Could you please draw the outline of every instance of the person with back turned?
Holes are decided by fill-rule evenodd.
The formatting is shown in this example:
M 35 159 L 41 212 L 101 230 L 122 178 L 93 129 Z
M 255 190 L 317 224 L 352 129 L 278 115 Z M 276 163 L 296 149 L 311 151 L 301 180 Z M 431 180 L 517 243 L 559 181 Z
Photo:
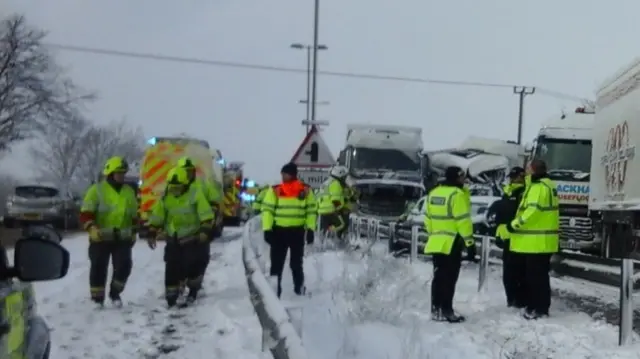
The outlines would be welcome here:
M 525 170 L 521 167 L 513 167 L 508 174 L 509 183 L 504 186 L 502 198 L 491 205 L 489 212 L 495 214 L 495 222 L 497 226 L 495 235 L 496 239 L 496 244 L 503 249 L 502 255 L 503 265 L 503 281 L 508 307 L 525 308 L 526 293 L 524 287 L 524 274 L 518 270 L 519 267 L 518 262 L 522 263 L 523 259 L 520 254 L 511 252 L 510 247 L 510 243 L 511 233 L 507 230 L 507 226 L 515 217 L 519 206 L 525 191 Z
M 510 252 L 522 258 L 516 265 L 515 270 L 523 273 L 525 277 L 526 299 L 526 310 L 523 316 L 527 319 L 536 319 L 549 316 L 550 298 L 551 294 L 549 273 L 551 255 L 558 251 L 559 227 L 559 211 L 557 191 L 554 182 L 549 179 L 545 162 L 541 160 L 533 160 L 529 166 L 531 182 L 527 187 L 517 211 L 516 217 L 506 226 L 511 235 L 510 244 Z
M 280 296 L 282 292 L 281 283 L 287 252 L 290 251 L 290 266 L 292 273 L 294 285 L 294 290 L 297 295 L 304 295 L 306 291 L 304 284 L 303 262 L 305 242 L 312 245 L 314 238 L 314 232 L 316 228 L 317 210 L 317 205 L 312 189 L 297 178 L 298 171 L 295 163 L 289 163 L 282 167 L 282 183 L 268 189 L 261 206 L 261 217 L 265 240 L 270 246 L 270 257 L 271 263 L 270 274 L 277 282 L 277 295 Z
M 425 226 L 428 234 L 428 239 L 423 253 L 432 255 L 434 271 L 431 287 L 431 314 L 433 320 L 454 323 L 464 322 L 465 318 L 455 313 L 452 305 L 456 286 L 461 266 L 462 252 L 466 248 L 468 260 L 475 260 L 475 242 L 473 238 L 473 226 L 471 218 L 471 212 L 470 198 L 464 190 L 465 174 L 459 167 L 448 167 L 445 172 L 445 180 L 436 187 L 431 190 L 427 198 Z

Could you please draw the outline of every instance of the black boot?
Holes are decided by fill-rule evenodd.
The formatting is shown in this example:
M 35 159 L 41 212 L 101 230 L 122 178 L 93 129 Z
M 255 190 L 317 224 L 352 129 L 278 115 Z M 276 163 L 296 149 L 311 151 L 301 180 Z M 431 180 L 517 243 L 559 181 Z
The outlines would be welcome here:
M 303 296 L 306 295 L 306 287 L 303 285 L 295 288 L 294 289 L 295 294 L 299 296 Z
M 171 308 L 175 306 L 176 306 L 178 298 L 177 296 L 167 296 L 166 299 L 168 307 Z
M 455 313 L 454 311 L 448 311 L 444 312 L 442 313 L 444 321 L 446 321 L 450 323 L 461 323 L 465 321 L 466 319 L 464 316 L 456 314 Z
M 431 309 L 431 320 L 436 321 L 445 321 L 444 317 L 442 314 L 442 313 L 441 309 L 435 306 L 432 306 Z
M 549 316 L 548 312 L 543 312 L 532 310 L 527 310 L 523 313 L 523 317 L 528 320 L 535 320 L 539 319 L 546 318 Z
M 100 307 L 104 306 L 104 296 L 92 296 L 91 299 L 98 307 Z
M 119 292 L 110 291 L 109 297 L 113 304 L 117 307 L 122 307 L 122 300 Z

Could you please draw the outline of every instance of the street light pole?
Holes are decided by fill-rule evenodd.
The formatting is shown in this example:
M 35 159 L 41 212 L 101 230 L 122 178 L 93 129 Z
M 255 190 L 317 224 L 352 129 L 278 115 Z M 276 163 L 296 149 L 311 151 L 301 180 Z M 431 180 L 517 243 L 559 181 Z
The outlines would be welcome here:
M 305 120 L 309 121 L 311 115 L 310 111 L 311 105 L 311 67 L 311 47 L 306 45 L 307 59 L 307 73 L 306 96 L 306 116 Z M 309 133 L 310 127 L 307 123 L 306 128 L 306 133 Z
M 306 97 L 305 101 L 299 101 L 306 104 L 306 115 L 305 120 L 312 124 L 315 116 L 315 107 L 318 103 L 311 98 L 315 99 L 315 71 L 312 72 L 312 48 L 313 50 L 314 60 L 313 65 L 315 68 L 317 53 L 318 50 L 327 50 L 328 46 L 320 44 L 316 46 L 301 44 L 303 43 L 294 43 L 289 46 L 294 49 L 302 50 L 306 50 L 307 60 L 307 70 Z M 307 134 L 309 132 L 312 125 L 306 125 Z M 313 76 L 313 86 L 312 83 L 312 74 Z
M 314 122 L 316 118 L 316 103 L 317 77 L 317 54 L 318 50 L 319 24 L 319 0 L 315 0 L 314 13 L 314 28 L 313 51 L 313 72 L 312 77 L 313 85 L 312 83 L 311 102 L 311 116 L 310 121 Z

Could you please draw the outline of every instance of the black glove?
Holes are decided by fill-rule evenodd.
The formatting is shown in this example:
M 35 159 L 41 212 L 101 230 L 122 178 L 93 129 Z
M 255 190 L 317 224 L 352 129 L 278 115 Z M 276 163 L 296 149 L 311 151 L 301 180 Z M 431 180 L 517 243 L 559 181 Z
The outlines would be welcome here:
M 310 245 L 311 244 L 313 243 L 315 238 L 314 236 L 314 232 L 309 230 L 308 229 L 305 233 L 305 237 L 306 243 Z
M 269 244 L 270 246 L 272 243 L 273 237 L 273 233 L 270 229 L 269 231 L 264 231 L 264 238 L 265 242 Z
M 507 228 L 508 232 L 513 233 L 515 232 L 515 230 L 512 225 L 510 221 L 506 226 L 506 230 Z
M 471 262 L 476 262 L 476 248 L 475 243 L 474 245 L 466 247 L 466 255 L 464 259 L 465 260 Z

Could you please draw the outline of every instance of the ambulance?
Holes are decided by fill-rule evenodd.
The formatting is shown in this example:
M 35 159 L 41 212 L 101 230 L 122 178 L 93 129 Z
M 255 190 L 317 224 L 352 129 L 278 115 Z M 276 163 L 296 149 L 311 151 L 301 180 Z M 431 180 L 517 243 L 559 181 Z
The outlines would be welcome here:
M 176 166 L 181 157 L 188 156 L 194 163 L 198 177 L 214 185 L 219 195 L 218 200 L 219 205 L 217 209 L 214 237 L 222 236 L 223 225 L 222 214 L 224 210 L 222 203 L 222 180 L 221 158 L 219 151 L 211 150 L 209 143 L 203 140 L 181 136 L 179 137 L 153 137 L 148 142 L 148 146 L 145 151 L 140 169 L 140 186 L 139 184 L 141 225 L 140 238 L 148 238 L 149 232 L 146 223 L 153 206 L 163 195 L 167 185 L 166 180 L 169 171 Z

